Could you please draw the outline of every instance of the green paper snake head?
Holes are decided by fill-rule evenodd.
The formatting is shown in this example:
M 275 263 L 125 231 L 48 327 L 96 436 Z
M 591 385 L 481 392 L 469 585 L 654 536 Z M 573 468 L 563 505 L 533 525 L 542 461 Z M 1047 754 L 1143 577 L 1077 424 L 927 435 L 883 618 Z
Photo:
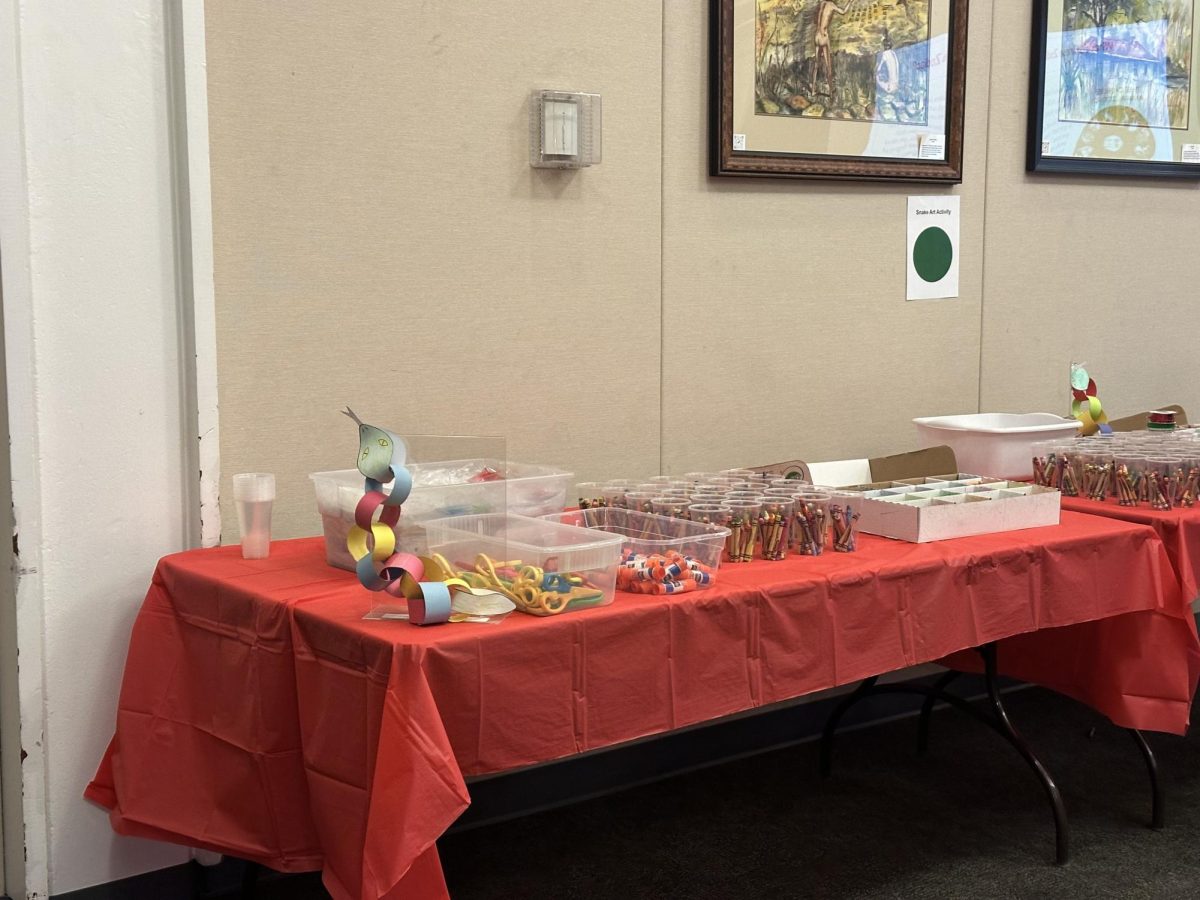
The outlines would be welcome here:
M 357 468 L 365 477 L 384 483 L 392 479 L 391 465 L 404 463 L 405 449 L 402 442 L 393 434 L 377 427 L 363 423 L 352 409 L 348 407 L 342 412 L 357 423 L 359 431 L 359 446 Z

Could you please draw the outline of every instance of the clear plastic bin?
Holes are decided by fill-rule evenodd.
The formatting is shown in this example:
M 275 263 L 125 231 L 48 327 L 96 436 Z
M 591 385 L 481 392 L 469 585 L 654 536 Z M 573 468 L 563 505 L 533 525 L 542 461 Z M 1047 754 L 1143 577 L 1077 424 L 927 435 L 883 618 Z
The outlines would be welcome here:
M 567 489 L 573 479 L 572 473 L 545 466 L 482 458 L 411 464 L 407 466 L 413 477 L 413 490 L 403 506 L 400 523 L 397 527 L 398 549 L 421 554 L 427 551 L 423 521 L 457 515 L 506 512 L 535 517 L 562 510 L 566 504 Z M 353 571 L 354 561 L 346 547 L 346 538 L 354 523 L 354 508 L 363 494 L 364 478 L 356 468 L 312 474 L 318 509 L 321 515 L 328 565 Z M 471 478 L 489 469 L 501 476 L 498 480 L 470 482 Z
M 631 553 L 645 556 L 666 555 L 674 551 L 703 564 L 713 574 L 710 583 L 715 582 L 725 544 L 730 532 L 728 528 L 623 509 L 608 508 L 569 511 L 545 516 L 545 520 L 609 533 L 620 537 L 622 556 Z
M 502 579 L 517 575 L 529 578 L 521 569 L 531 566 L 541 571 L 544 582 L 535 589 L 538 594 L 552 595 L 548 604 L 518 602 L 518 610 L 535 615 L 549 615 L 612 604 L 622 541 L 620 536 L 541 519 L 508 514 L 483 514 L 436 519 L 423 522 L 430 554 L 441 554 L 457 571 L 473 571 L 480 563 L 485 571 L 488 563 L 478 557 L 486 556 Z

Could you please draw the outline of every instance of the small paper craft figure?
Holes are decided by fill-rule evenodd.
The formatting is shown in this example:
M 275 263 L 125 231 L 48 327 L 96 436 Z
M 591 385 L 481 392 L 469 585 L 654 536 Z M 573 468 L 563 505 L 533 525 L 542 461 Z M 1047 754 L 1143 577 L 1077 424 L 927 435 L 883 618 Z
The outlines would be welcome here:
M 1090 436 L 1099 432 L 1107 434 L 1113 433 L 1111 427 L 1107 424 L 1108 418 L 1097 395 L 1096 383 L 1090 376 L 1083 364 L 1072 363 L 1070 378 L 1072 397 L 1071 412 L 1083 425 L 1081 432 L 1084 436 Z

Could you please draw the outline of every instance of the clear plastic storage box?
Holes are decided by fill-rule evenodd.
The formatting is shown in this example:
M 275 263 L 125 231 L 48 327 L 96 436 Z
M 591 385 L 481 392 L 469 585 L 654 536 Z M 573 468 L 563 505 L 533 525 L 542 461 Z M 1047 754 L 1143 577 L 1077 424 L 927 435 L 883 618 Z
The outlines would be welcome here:
M 544 516 L 544 520 L 609 533 L 620 537 L 622 554 L 630 552 L 646 556 L 665 555 L 673 551 L 696 560 L 710 570 L 715 578 L 730 529 L 724 527 L 683 520 L 625 509 L 608 507 L 569 511 Z
M 517 604 L 520 610 L 537 615 L 547 615 L 612 604 L 622 541 L 620 536 L 545 520 L 510 514 L 483 514 L 427 520 L 424 524 L 430 554 L 441 554 L 456 571 L 494 571 L 507 582 L 519 573 L 526 580 L 540 581 L 530 599 L 536 600 L 536 595 L 558 593 L 547 608 L 535 602 Z M 538 571 L 530 573 L 527 567 L 533 567 Z
M 545 466 L 483 458 L 408 464 L 413 480 L 413 490 L 404 504 L 397 535 L 399 549 L 422 554 L 427 550 L 423 521 L 457 515 L 507 512 L 534 517 L 562 510 L 565 505 L 567 489 L 574 477 L 572 473 Z M 311 474 L 325 538 L 327 563 L 336 567 L 353 571 L 354 561 L 346 547 L 346 538 L 354 523 L 354 509 L 363 494 L 364 478 L 356 469 Z M 500 476 L 494 480 L 470 481 L 488 469 Z

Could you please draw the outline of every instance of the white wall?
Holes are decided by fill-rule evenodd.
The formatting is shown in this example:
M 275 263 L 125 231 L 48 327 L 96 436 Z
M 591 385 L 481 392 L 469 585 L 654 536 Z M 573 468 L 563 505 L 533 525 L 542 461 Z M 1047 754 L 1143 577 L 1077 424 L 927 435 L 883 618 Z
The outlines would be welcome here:
M 80 796 L 111 734 L 130 627 L 157 558 L 183 546 L 184 479 L 166 70 L 162 0 L 124 0 L 120 3 L 4 0 L 0 34 L 5 58 L 0 99 L 1 184 L 0 207 L 16 516 L 20 547 L 18 597 L 25 785 L 31 896 L 62 893 L 186 860 L 183 848 L 116 837 L 105 814 Z

